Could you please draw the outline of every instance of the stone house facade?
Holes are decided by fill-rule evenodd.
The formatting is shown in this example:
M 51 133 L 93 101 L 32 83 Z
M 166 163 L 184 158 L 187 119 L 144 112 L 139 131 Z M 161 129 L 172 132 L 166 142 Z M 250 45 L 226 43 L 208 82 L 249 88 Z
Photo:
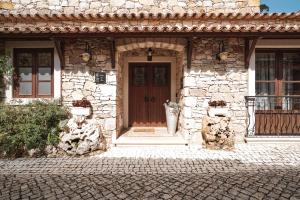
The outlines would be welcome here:
M 273 118 L 259 115 L 256 111 L 257 103 L 265 100 L 244 98 L 248 96 L 260 96 L 264 92 L 270 92 L 264 96 L 275 95 L 279 96 L 290 95 L 290 93 L 275 94 L 270 84 L 266 90 L 260 84 L 259 73 L 266 73 L 265 68 L 277 69 L 272 63 L 278 53 L 293 60 L 289 65 L 294 73 L 298 74 L 300 43 L 300 13 L 278 14 L 259 14 L 259 0 L 170 0 L 166 1 L 156 0 L 104 0 L 100 1 L 74 0 L 70 1 L 60 0 L 51 1 L 43 0 L 8 0 L 0 5 L 0 49 L 15 58 L 19 49 L 23 49 L 20 56 L 28 49 L 52 49 L 52 60 L 51 83 L 40 90 L 50 90 L 48 95 L 39 95 L 39 91 L 27 91 L 24 82 L 24 95 L 16 95 L 15 91 L 20 92 L 20 87 L 16 90 L 14 85 L 9 85 L 3 93 L 4 101 L 11 104 L 24 103 L 36 98 L 61 99 L 63 105 L 71 107 L 73 101 L 85 98 L 92 103 L 92 118 L 97 120 L 105 132 L 108 144 L 114 143 L 131 126 L 142 117 L 145 123 L 141 126 L 153 127 L 158 125 L 149 121 L 150 110 L 159 110 L 152 117 L 165 120 L 160 114 L 164 108 L 154 103 L 152 107 L 147 104 L 148 121 L 143 114 L 144 96 L 138 97 L 142 90 L 138 90 L 135 84 L 147 84 L 155 73 L 165 75 L 166 80 L 157 81 L 170 81 L 167 89 L 149 86 L 154 95 L 153 99 L 167 98 L 178 103 L 181 110 L 178 125 L 178 133 L 196 144 L 202 144 L 203 118 L 207 116 L 210 101 L 226 101 L 228 111 L 226 115 L 230 117 L 231 123 L 230 127 L 235 133 L 235 141 L 240 142 L 255 132 L 273 136 L 274 129 L 261 131 L 258 127 L 262 126 L 258 121 L 264 119 L 266 124 L 272 124 Z M 298 135 L 300 131 L 290 127 L 285 130 L 275 130 L 282 135 L 289 133 Z M 105 82 L 101 84 L 95 83 L 95 76 L 98 72 L 105 73 Z M 291 89 L 291 95 L 300 95 L 297 81 Z M 84 62 L 81 55 L 88 50 L 92 57 L 88 62 Z M 297 124 L 300 116 L 293 114 L 292 123 Z M 148 71 L 143 75 L 137 75 L 133 77 L 132 73 L 143 73 L 139 67 Z M 226 59 L 220 59 L 219 54 L 226 51 Z M 300 76 L 296 75 L 291 80 L 300 81 Z M 162 97 L 160 90 L 170 95 Z M 153 66 L 154 72 L 149 70 L 146 66 Z M 290 126 L 283 122 L 277 122 L 284 126 Z M 283 110 L 297 110 L 297 107 Z M 264 65 L 264 59 L 270 59 Z M 149 50 L 152 55 L 148 60 Z M 288 54 L 292 49 L 294 53 Z M 266 51 L 259 54 L 260 50 Z

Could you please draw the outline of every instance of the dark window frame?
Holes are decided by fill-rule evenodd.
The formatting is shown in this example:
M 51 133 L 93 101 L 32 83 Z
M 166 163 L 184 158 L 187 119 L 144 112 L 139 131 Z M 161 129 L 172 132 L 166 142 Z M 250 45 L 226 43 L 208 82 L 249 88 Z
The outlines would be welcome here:
M 13 66 L 15 70 L 14 72 L 13 83 L 13 97 L 16 98 L 53 98 L 54 94 L 54 49 L 52 48 L 14 48 L 13 53 Z M 32 67 L 32 80 L 28 82 L 32 82 L 32 94 L 30 95 L 21 95 L 19 94 L 20 90 L 19 84 L 20 82 L 20 78 L 18 74 L 20 66 L 17 66 L 17 62 L 18 54 L 21 53 L 28 53 L 32 54 L 32 59 L 33 57 L 31 69 Z M 38 53 L 51 53 L 51 80 L 49 81 L 43 81 L 38 79 L 38 72 L 39 68 L 42 68 L 46 66 L 38 66 Z M 50 95 L 39 95 L 38 92 L 38 87 L 40 82 L 50 82 L 50 85 L 51 89 Z M 25 82 L 27 81 L 23 81 L 21 82 Z
M 283 54 L 286 53 L 299 53 L 300 55 L 300 49 L 281 49 L 283 48 L 277 49 L 269 49 L 261 48 L 255 50 L 255 53 L 274 53 L 275 55 L 275 80 L 257 80 L 255 76 L 255 86 L 257 82 L 258 83 L 267 83 L 274 82 L 275 84 L 275 88 L 274 95 L 265 95 L 268 96 L 287 96 L 283 94 L 283 91 L 284 83 L 300 83 L 300 79 L 299 81 L 288 81 L 284 80 L 283 73 Z M 298 95 L 287 95 L 290 96 L 300 96 Z

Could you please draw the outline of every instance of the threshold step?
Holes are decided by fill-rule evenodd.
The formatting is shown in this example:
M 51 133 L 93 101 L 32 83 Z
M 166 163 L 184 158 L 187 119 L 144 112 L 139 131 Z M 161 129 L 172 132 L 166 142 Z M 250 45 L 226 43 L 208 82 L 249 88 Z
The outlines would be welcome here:
M 175 146 L 179 145 L 181 146 L 185 146 L 188 144 L 187 141 L 180 137 L 168 136 L 159 136 L 155 137 L 139 136 L 125 136 L 127 137 L 122 136 L 116 140 L 113 144 L 115 145 L 113 146 L 141 146 L 148 145 L 155 146 L 159 146 L 163 145 L 170 146 L 174 145 Z
M 248 143 L 300 143 L 300 136 L 283 136 L 279 137 L 263 136 L 258 136 L 254 137 L 248 137 L 245 139 L 247 142 Z

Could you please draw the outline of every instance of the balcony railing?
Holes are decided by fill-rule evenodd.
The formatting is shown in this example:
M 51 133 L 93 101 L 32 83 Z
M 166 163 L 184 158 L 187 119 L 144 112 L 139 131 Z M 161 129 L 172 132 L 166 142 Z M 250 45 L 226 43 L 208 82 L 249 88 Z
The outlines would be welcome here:
M 246 106 L 248 114 L 247 125 L 247 136 L 300 136 L 300 96 L 246 96 Z

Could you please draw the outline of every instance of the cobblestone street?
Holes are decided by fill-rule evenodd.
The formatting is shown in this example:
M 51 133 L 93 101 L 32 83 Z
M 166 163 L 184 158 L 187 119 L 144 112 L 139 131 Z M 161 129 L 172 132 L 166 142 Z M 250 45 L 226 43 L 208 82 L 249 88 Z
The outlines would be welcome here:
M 208 150 L 184 147 L 130 147 L 114 148 L 105 153 L 86 158 L 49 158 L 5 160 L 0 160 L 0 199 L 124 199 L 246 199 L 300 199 L 300 144 L 290 144 L 262 145 L 256 144 L 254 145 L 238 145 L 234 152 Z

